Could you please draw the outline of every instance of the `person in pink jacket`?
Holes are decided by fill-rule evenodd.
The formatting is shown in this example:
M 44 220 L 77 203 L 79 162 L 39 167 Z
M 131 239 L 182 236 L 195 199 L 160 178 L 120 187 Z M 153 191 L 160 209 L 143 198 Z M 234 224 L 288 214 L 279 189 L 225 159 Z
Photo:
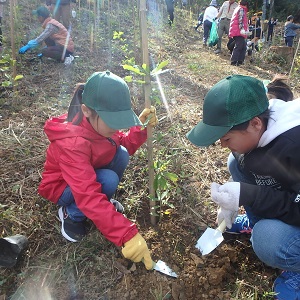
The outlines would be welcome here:
M 234 11 L 230 23 L 229 33 L 229 37 L 234 39 L 235 43 L 234 49 L 233 49 L 231 57 L 231 65 L 235 65 L 238 66 L 244 63 L 245 58 L 246 54 L 246 39 L 249 32 L 247 12 L 248 12 L 248 2 L 244 0 L 240 0 L 238 7 Z
M 58 213 L 61 223 L 61 232 L 66 239 L 72 242 L 77 242 L 82 240 L 86 234 L 85 225 L 86 218 L 90 219 L 104 236 L 117 246 L 124 246 L 122 252 L 125 257 L 135 262 L 143 261 L 147 269 L 152 269 L 153 265 L 149 250 L 145 241 L 139 233 L 136 225 L 130 221 L 122 214 L 124 209 L 120 202 L 112 199 L 129 161 L 129 156 L 134 154 L 137 149 L 147 140 L 147 131 L 141 125 L 147 121 L 149 126 L 154 126 L 158 123 L 154 107 L 144 109 L 139 118 L 132 110 L 129 90 L 125 81 L 113 73 L 107 71 L 94 73 L 85 84 L 78 84 L 69 107 L 68 113 L 59 117 L 53 117 L 46 121 L 44 129 L 50 141 L 46 157 L 42 178 L 38 191 L 41 196 L 60 206 Z M 128 132 L 120 131 L 129 128 Z

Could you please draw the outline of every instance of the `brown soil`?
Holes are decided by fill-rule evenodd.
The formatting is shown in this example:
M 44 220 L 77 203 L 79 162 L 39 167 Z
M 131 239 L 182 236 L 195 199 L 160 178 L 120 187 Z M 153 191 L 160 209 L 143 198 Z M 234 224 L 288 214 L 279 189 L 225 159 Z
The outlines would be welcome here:
M 50 115 L 58 115 L 66 111 L 76 82 L 83 82 L 95 71 L 108 69 L 121 76 L 129 75 L 121 66 L 123 60 L 135 55 L 137 63 L 141 53 L 134 33 L 139 31 L 131 21 L 135 11 L 126 5 L 120 7 L 124 14 L 112 13 L 110 23 L 105 14 L 111 12 L 105 5 L 100 20 L 105 26 L 99 27 L 92 50 L 86 21 L 91 19 L 88 4 L 82 4 L 81 18 L 75 22 L 73 35 L 77 46 L 75 63 L 68 69 L 62 64 L 45 59 L 40 62 L 35 52 L 17 57 L 18 74 L 25 75 L 14 94 L 11 88 L 0 88 L 1 125 L 0 170 L 1 178 L 0 231 L 2 237 L 18 234 L 28 236 L 29 245 L 14 268 L 0 268 L 0 299 L 96 299 L 175 299 L 261 299 L 271 298 L 272 283 L 279 271 L 268 267 L 258 260 L 252 249 L 249 235 L 234 235 L 224 234 L 225 241 L 210 254 L 203 257 L 195 247 L 197 241 L 208 226 L 215 229 L 216 207 L 210 200 L 210 185 L 211 181 L 226 182 L 229 177 L 226 166 L 228 152 L 217 143 L 207 149 L 199 149 L 191 145 L 185 137 L 186 132 L 202 118 L 201 105 L 206 92 L 214 84 L 227 75 L 236 73 L 255 76 L 264 79 L 271 79 L 275 73 L 288 73 L 289 66 L 263 62 L 268 58 L 268 48 L 257 54 L 252 64 L 247 57 L 244 67 L 233 67 L 229 65 L 229 57 L 224 40 L 223 54 L 216 56 L 211 49 L 202 48 L 201 37 L 193 28 L 196 18 L 187 11 L 176 10 L 176 23 L 170 28 L 165 21 L 158 24 L 149 22 L 149 52 L 156 63 L 169 59 L 168 72 L 160 76 L 165 95 L 169 102 L 172 119 L 168 118 L 163 104 L 156 104 L 160 123 L 154 131 L 154 159 L 163 162 L 168 162 L 167 169 L 179 176 L 178 184 L 169 186 L 169 198 L 161 206 L 160 220 L 156 226 L 151 226 L 149 211 L 147 162 L 147 147 L 143 146 L 133 158 L 115 197 L 125 205 L 127 217 L 135 221 L 148 244 L 154 260 L 163 260 L 178 274 L 178 278 L 172 278 L 155 271 L 147 271 L 142 263 L 132 264 L 122 258 L 120 250 L 103 238 L 93 225 L 88 236 L 79 244 L 70 244 L 63 239 L 60 233 L 60 225 L 56 218 L 57 208 L 36 194 L 43 166 L 45 149 L 49 143 L 43 133 L 43 124 Z M 143 108 L 142 87 L 130 83 L 134 109 L 138 114 Z M 121 27 L 126 41 L 112 40 L 107 25 L 118 31 Z M 296 77 L 289 82 L 298 96 L 299 89 Z M 124 45 L 133 50 L 130 55 L 122 50 Z M 35 20 L 25 29 L 28 36 Z M 164 137 L 160 141 L 159 133 Z

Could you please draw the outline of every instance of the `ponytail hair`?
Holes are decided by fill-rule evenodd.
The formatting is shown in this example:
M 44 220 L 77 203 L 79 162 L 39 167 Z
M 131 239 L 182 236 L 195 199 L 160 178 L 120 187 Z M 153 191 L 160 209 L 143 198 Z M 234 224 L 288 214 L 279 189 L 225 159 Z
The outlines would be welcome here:
M 84 88 L 84 83 L 80 83 L 78 84 L 77 84 L 74 92 L 73 97 L 70 104 L 68 109 L 67 120 L 68 122 L 72 122 L 73 125 L 77 125 L 80 124 L 83 118 L 83 114 L 81 109 L 82 101 L 82 95 Z M 76 116 L 76 120 L 75 118 Z

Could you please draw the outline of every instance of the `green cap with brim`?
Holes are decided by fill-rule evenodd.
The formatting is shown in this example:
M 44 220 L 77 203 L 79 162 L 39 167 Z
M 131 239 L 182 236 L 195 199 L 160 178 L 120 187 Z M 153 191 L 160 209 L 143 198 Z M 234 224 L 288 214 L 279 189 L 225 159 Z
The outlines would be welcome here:
M 250 120 L 267 110 L 269 104 L 265 88 L 261 80 L 248 76 L 238 75 L 233 75 L 225 78 L 214 85 L 204 98 L 203 111 L 203 120 L 198 123 L 186 136 L 191 142 L 197 146 L 205 147 L 214 143 L 226 134 L 229 130 L 235 126 Z
M 107 126 L 113 129 L 126 129 L 133 126 L 142 125 L 138 117 L 131 108 L 131 102 L 129 89 L 126 83 L 123 79 L 107 70 L 106 72 L 96 72 L 86 82 L 82 96 L 82 103 L 88 107 L 96 111 L 97 113 Z
M 48 18 L 50 16 L 50 12 L 47 7 L 43 6 L 39 7 L 37 10 L 33 10 L 32 13 L 37 16 L 40 16 L 44 18 Z

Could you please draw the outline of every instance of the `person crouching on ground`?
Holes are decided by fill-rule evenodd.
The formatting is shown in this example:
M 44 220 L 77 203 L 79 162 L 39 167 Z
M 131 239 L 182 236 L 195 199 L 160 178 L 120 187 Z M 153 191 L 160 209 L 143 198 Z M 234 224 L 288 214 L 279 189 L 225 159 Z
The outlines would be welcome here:
M 29 41 L 27 45 L 24 46 L 19 49 L 19 53 L 22 54 L 26 53 L 28 50 L 36 47 L 44 41 L 47 47 L 44 47 L 41 51 L 42 55 L 63 62 L 65 61 L 65 58 L 69 57 L 73 58 L 74 47 L 74 43 L 67 30 L 63 25 L 56 20 L 50 17 L 50 12 L 46 7 L 42 6 L 32 12 L 36 15 L 44 30 L 37 38 Z
M 137 226 L 126 218 L 123 214 L 124 208 L 118 201 L 112 199 L 129 161 L 129 156 L 134 154 L 137 149 L 147 140 L 147 130 L 141 126 L 149 119 L 148 126 L 154 126 L 158 123 L 154 107 L 144 109 L 138 119 L 131 107 L 131 101 L 128 87 L 124 80 L 110 72 L 95 72 L 84 84 L 79 84 L 76 89 L 67 114 L 54 118 L 50 118 L 46 123 L 44 129 L 50 141 L 40 185 L 38 191 L 41 196 L 60 206 L 58 213 L 61 223 L 61 233 L 68 241 L 75 242 L 81 241 L 86 236 L 85 222 L 86 218 L 90 219 L 104 236 L 106 238 L 117 246 L 124 246 L 122 252 L 125 257 L 135 262 L 143 261 L 147 269 L 152 269 L 153 265 L 149 250 L 144 239 L 138 232 Z M 130 128 L 126 133 L 119 130 Z
M 188 139 L 197 146 L 208 146 L 220 139 L 221 147 L 225 147 L 232 151 L 228 160 L 229 169 L 233 182 L 228 182 L 224 184 L 212 183 L 211 188 L 212 200 L 219 205 L 218 216 L 219 223 L 225 220 L 227 228 L 232 232 L 252 231 L 251 239 L 253 250 L 261 261 L 274 268 L 284 270 L 275 281 L 274 286 L 277 299 L 282 300 L 297 300 L 300 296 L 300 158 L 300 99 L 286 102 L 278 99 L 268 100 L 265 88 L 261 81 L 253 77 L 238 75 L 233 75 L 226 78 L 214 85 L 204 98 L 203 111 L 203 120 L 196 125 L 187 135 Z M 240 205 L 245 207 L 247 215 L 238 215 Z

